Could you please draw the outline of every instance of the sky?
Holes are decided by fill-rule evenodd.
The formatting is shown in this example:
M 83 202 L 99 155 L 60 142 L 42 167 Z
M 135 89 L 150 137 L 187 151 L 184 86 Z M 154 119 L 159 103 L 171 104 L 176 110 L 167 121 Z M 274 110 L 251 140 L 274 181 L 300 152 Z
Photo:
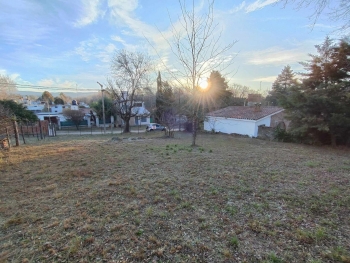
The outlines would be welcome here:
M 172 25 L 178 25 L 181 11 L 177 0 L 54 0 L 50 1 L 40 0 L 0 0 L 0 74 L 9 76 L 19 84 L 18 89 L 23 95 L 28 91 L 42 92 L 47 90 L 55 94 L 59 92 L 80 94 L 89 91 L 98 91 L 100 87 L 97 82 L 105 83 L 110 74 L 111 57 L 119 50 L 124 49 L 134 52 L 141 52 L 147 54 L 153 59 L 155 67 L 152 77 L 155 83 L 157 71 L 163 71 L 165 66 L 175 69 L 179 66 L 171 51 L 167 41 L 172 39 Z M 310 17 L 312 13 L 312 7 L 297 11 L 293 5 L 284 6 L 279 0 L 216 0 L 214 6 L 214 18 L 221 35 L 219 45 L 224 46 L 233 41 L 237 41 L 230 50 L 228 56 L 233 58 L 230 67 L 223 73 L 230 85 L 234 83 L 245 85 L 257 90 L 268 90 L 285 65 L 290 65 L 294 72 L 300 72 L 304 69 L 298 62 L 308 60 L 308 55 L 316 52 L 314 45 L 321 44 L 327 35 L 336 39 L 340 37 L 334 30 L 339 26 L 325 15 L 321 15 L 315 23 Z M 207 0 L 194 0 L 196 10 L 203 10 L 207 8 Z

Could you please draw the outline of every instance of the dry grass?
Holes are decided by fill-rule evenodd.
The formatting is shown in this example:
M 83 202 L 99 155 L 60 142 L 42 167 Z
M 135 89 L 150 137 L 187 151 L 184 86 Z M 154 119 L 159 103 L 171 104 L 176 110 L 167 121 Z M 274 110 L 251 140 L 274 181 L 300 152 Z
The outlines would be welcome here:
M 0 262 L 264 262 L 350 262 L 350 175 L 350 151 L 345 149 L 320 148 L 221 135 L 200 135 L 198 141 L 199 147 L 190 148 L 190 134 L 173 139 L 156 138 L 159 134 L 145 134 L 142 141 L 112 141 L 110 136 L 68 137 L 63 136 L 37 142 L 18 148 L 12 148 L 8 163 L 0 162 Z

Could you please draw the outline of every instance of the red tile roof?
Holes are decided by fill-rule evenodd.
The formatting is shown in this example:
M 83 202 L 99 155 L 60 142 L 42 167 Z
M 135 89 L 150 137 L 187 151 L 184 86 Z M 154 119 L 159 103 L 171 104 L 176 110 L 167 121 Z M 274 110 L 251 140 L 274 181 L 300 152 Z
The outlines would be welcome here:
M 255 111 L 255 106 L 250 107 L 248 106 L 231 106 L 211 112 L 208 113 L 207 116 L 219 117 L 230 118 L 239 119 L 258 120 L 265 117 L 279 112 L 283 110 L 283 108 L 270 106 L 271 107 L 265 107 L 261 106 L 261 111 Z

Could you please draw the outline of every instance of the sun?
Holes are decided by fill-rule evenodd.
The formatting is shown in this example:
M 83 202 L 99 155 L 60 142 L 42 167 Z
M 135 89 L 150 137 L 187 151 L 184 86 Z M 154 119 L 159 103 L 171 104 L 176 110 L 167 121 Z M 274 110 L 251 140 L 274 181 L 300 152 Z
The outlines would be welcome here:
M 205 89 L 208 87 L 208 83 L 206 79 L 200 79 L 199 82 L 199 87 L 204 90 Z

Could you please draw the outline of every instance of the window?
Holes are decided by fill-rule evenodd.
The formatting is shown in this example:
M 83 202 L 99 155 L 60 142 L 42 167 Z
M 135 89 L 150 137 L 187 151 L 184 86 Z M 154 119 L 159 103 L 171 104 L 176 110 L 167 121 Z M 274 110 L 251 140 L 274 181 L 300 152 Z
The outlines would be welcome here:
M 147 122 L 147 117 L 141 117 L 141 122 Z

